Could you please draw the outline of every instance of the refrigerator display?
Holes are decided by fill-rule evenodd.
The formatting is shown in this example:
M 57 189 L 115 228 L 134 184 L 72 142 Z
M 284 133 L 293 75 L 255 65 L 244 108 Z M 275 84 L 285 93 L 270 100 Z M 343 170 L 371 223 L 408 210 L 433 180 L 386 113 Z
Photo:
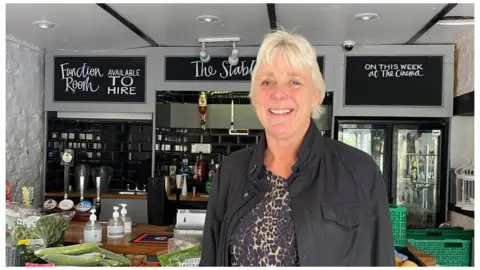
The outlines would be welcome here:
M 335 118 L 335 128 L 334 138 L 370 154 L 381 170 L 384 178 L 390 203 L 407 207 L 407 227 L 412 228 L 431 228 L 436 227 L 445 221 L 447 209 L 445 201 L 446 187 L 448 172 L 448 137 L 448 119 L 413 119 L 395 118 L 383 119 L 345 118 Z

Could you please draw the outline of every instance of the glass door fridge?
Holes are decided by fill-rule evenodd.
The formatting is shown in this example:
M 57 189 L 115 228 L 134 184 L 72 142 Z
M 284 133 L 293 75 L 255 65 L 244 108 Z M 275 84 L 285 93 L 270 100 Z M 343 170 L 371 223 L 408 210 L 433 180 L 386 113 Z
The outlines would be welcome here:
M 375 161 L 384 176 L 387 192 L 391 199 L 391 189 L 386 177 L 389 173 L 389 169 L 390 167 L 387 159 L 389 154 L 389 148 L 388 150 L 389 140 L 388 125 L 384 123 L 374 123 L 374 121 L 364 122 L 366 121 L 346 120 L 338 120 L 336 123 L 335 139 L 340 141 L 346 144 L 361 150 L 369 154 Z
M 446 192 L 448 176 L 448 119 L 402 118 L 382 118 L 336 117 L 334 123 L 334 138 L 370 154 L 382 172 L 387 190 L 389 203 L 407 206 L 407 227 L 412 228 L 428 228 L 437 227 L 446 220 L 447 209 L 446 200 Z
M 407 220 L 409 227 L 435 227 L 439 222 L 443 222 L 444 215 L 441 215 L 445 208 L 444 188 L 446 188 L 446 165 L 443 161 L 447 150 L 444 143 L 445 131 L 444 126 L 437 124 L 398 124 L 393 126 L 392 179 L 396 184 L 394 185 L 395 203 L 398 205 L 403 205 L 407 207 Z

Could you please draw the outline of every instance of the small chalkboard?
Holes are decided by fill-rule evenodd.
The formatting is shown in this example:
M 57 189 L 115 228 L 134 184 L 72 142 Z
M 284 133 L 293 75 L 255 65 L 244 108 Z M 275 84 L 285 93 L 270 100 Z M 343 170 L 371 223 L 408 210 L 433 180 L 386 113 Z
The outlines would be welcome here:
M 208 63 L 204 63 L 197 57 L 165 57 L 165 81 L 249 81 L 256 61 L 256 57 L 240 57 L 238 64 L 232 67 L 228 62 L 228 57 L 212 57 Z M 323 75 L 324 57 L 316 57 Z
M 79 102 L 111 102 L 134 103 L 144 103 L 146 99 L 146 57 L 113 57 L 108 56 L 96 57 L 72 56 L 63 57 L 58 56 L 54 58 L 54 102 L 64 101 Z
M 408 106 L 441 107 L 443 103 L 443 56 L 347 56 L 346 61 L 346 66 L 344 100 L 344 105 L 369 105 L 392 106 Z

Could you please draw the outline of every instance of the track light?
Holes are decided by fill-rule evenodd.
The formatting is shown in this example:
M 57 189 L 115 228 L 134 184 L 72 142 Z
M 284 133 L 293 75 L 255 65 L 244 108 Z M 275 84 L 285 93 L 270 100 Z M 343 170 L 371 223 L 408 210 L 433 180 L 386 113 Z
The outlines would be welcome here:
M 238 54 L 239 56 L 239 51 L 236 47 L 235 45 L 236 45 L 234 41 L 233 43 L 233 47 L 232 52 L 228 59 L 229 64 L 232 66 L 234 66 L 238 64 L 239 59 Z
M 209 54 L 206 50 L 205 48 L 205 44 L 206 43 L 202 42 L 202 47 L 200 51 L 200 59 L 203 63 L 207 63 L 209 62 L 211 58 Z
M 204 63 L 205 63 L 209 62 L 211 58 L 205 48 L 205 44 L 206 42 L 211 43 L 226 43 L 231 42 L 233 43 L 233 47 L 231 55 L 228 57 L 228 61 L 231 66 L 234 66 L 238 64 L 239 60 L 239 51 L 236 47 L 236 42 L 237 42 L 241 41 L 239 37 L 215 37 L 211 38 L 199 38 L 197 42 L 202 43 L 202 47 L 200 53 L 200 60 Z

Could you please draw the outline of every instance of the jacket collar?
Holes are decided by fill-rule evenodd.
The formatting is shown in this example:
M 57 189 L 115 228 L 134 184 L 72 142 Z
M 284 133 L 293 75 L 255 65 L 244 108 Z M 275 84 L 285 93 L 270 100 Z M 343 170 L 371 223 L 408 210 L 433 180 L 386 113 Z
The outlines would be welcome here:
M 297 161 L 292 167 L 292 172 L 298 172 L 302 169 L 306 167 L 313 159 L 318 159 L 322 156 L 320 151 L 324 150 L 323 149 L 323 145 L 324 139 L 318 131 L 317 127 L 313 119 L 310 119 L 310 124 L 301 144 L 299 150 L 297 154 Z M 254 179 L 257 179 L 259 175 L 262 171 L 264 164 L 264 155 L 267 144 L 265 133 L 263 133 L 259 141 L 254 150 L 253 154 L 252 159 L 249 165 L 249 171 L 250 175 L 252 175 Z

